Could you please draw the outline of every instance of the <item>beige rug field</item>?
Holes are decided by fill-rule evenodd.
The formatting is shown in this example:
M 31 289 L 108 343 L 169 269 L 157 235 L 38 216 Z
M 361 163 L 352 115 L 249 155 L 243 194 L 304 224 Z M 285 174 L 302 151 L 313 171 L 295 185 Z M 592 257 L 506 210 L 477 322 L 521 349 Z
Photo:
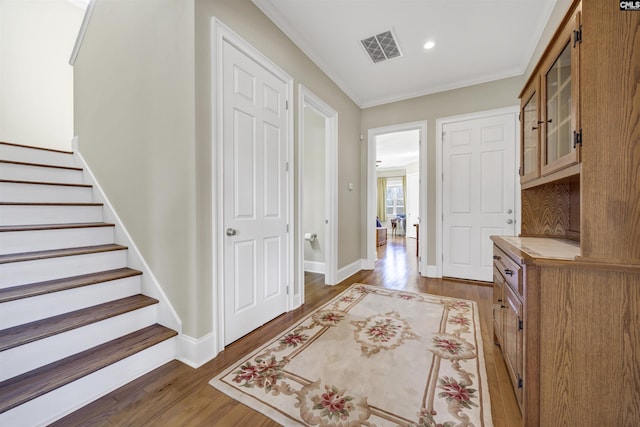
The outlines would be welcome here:
M 491 411 L 482 347 L 479 319 L 475 302 L 432 295 L 390 290 L 380 287 L 356 284 L 272 341 L 245 357 L 211 380 L 210 384 L 235 399 L 286 426 L 314 425 L 325 426 L 492 426 Z

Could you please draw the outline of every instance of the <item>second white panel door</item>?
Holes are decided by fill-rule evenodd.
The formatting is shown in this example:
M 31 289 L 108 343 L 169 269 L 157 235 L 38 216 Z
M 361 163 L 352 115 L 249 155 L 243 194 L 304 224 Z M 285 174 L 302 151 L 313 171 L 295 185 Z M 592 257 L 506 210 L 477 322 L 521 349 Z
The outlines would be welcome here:
M 485 281 L 493 281 L 491 235 L 513 235 L 515 231 L 515 186 L 516 182 L 515 159 L 516 130 L 515 113 L 447 123 L 443 125 L 443 159 L 443 219 L 442 237 L 443 251 L 443 276 Z

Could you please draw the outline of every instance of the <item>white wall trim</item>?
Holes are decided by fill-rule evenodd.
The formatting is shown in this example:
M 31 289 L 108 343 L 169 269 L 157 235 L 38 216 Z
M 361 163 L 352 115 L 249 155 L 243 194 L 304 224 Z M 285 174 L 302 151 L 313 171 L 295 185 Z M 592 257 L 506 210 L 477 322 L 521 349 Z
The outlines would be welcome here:
M 360 259 L 342 268 L 337 271 L 337 284 L 343 281 L 349 277 L 363 269 L 363 265 L 366 260 Z
M 141 279 L 141 289 L 144 294 L 159 300 L 158 311 L 158 323 L 182 333 L 182 322 L 152 271 L 139 250 L 96 178 L 80 152 L 78 136 L 73 138 L 72 145 L 74 149 L 74 156 L 77 160 L 77 164 L 83 168 L 83 182 L 93 185 L 93 194 L 96 201 L 104 204 L 103 211 L 104 221 L 116 224 L 114 235 L 114 242 L 128 247 L 127 256 L 128 266 L 143 272 Z
M 442 277 L 437 275 L 437 266 L 435 265 L 428 265 L 426 271 L 426 277 L 433 278 Z
M 300 83 L 298 89 L 298 170 L 296 179 L 298 183 L 297 202 L 298 210 L 296 230 L 300 250 L 298 254 L 299 270 L 298 282 L 301 286 L 302 302 L 304 302 L 304 271 L 301 267 L 304 256 L 303 213 L 303 202 L 304 196 L 303 191 L 304 161 L 304 106 L 308 106 L 325 119 L 325 217 L 328 221 L 325 226 L 325 284 L 334 285 L 339 282 L 337 278 L 337 244 L 338 240 L 337 231 L 337 196 L 338 192 L 337 183 L 337 173 L 338 158 L 337 154 L 338 136 L 338 113 L 320 98 Z
M 304 272 L 309 272 L 316 273 L 325 274 L 325 262 L 309 261 L 305 260 L 304 263 L 304 269 L 303 274 L 304 276 Z
M 436 181 L 436 209 L 435 213 L 436 217 L 436 271 L 435 276 L 429 277 L 442 277 L 442 262 L 443 258 L 442 243 L 442 214 L 443 210 L 442 199 L 442 174 L 443 169 L 442 160 L 443 128 L 445 124 L 462 121 L 478 119 L 507 114 L 515 114 L 517 119 L 519 111 L 519 106 L 513 106 L 502 108 L 475 112 L 436 119 Z M 516 182 L 515 185 L 515 212 L 514 216 L 518 219 L 521 214 L 521 199 L 519 177 L 517 171 L 519 166 L 520 152 L 520 134 L 518 124 L 516 120 L 515 135 L 516 146 L 515 151 Z M 520 221 L 516 219 L 516 235 L 520 235 Z
M 223 43 L 227 42 L 251 58 L 287 85 L 287 99 L 292 106 L 294 95 L 294 84 L 291 76 L 232 30 L 216 17 L 212 17 L 210 21 L 211 53 L 211 71 L 212 145 L 211 155 L 212 175 L 212 230 L 213 290 L 212 294 L 213 328 L 216 354 L 224 349 L 224 268 L 223 179 L 223 129 L 223 102 L 222 97 Z M 294 233 L 288 232 L 288 259 L 286 275 L 289 287 L 294 284 Z M 287 139 L 287 160 L 290 165 L 294 150 L 294 119 L 293 108 L 289 107 L 287 113 L 288 128 Z M 289 225 L 294 218 L 294 180 L 290 171 L 288 178 L 287 221 Z M 302 302 L 295 298 L 295 292 L 289 292 L 288 305 L 287 309 L 291 310 Z
M 187 335 L 181 334 L 178 338 L 178 351 L 177 360 L 178 360 L 194 368 L 198 368 L 214 358 L 216 355 L 216 349 L 215 334 L 212 332 L 202 337 L 197 339 Z
M 371 270 L 375 268 L 377 248 L 375 220 L 377 208 L 376 203 L 377 196 L 376 165 L 376 137 L 383 134 L 413 130 L 419 130 L 420 135 L 419 174 L 420 180 L 419 191 L 420 195 L 419 200 L 420 231 L 419 235 L 420 261 L 419 269 L 423 277 L 427 272 L 427 237 L 428 231 L 425 225 L 428 224 L 427 209 L 428 194 L 427 177 L 428 153 L 426 141 L 427 133 L 427 120 L 368 129 L 368 147 L 366 159 L 367 171 L 366 244 L 366 261 L 363 265 L 363 269 Z
M 70 66 L 74 66 L 81 47 L 91 19 L 94 9 L 97 0 L 90 0 L 86 7 L 84 16 L 73 48 L 69 62 Z

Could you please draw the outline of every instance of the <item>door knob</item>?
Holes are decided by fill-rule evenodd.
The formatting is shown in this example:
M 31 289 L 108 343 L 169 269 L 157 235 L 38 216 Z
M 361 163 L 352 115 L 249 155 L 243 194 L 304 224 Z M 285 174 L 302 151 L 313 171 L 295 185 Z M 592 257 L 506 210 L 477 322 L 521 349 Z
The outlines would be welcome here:
M 512 224 L 513 222 L 513 220 L 511 219 L 507 219 L 507 224 Z
M 236 230 L 232 228 L 227 228 L 226 232 L 227 236 L 233 236 L 237 234 L 237 230 Z

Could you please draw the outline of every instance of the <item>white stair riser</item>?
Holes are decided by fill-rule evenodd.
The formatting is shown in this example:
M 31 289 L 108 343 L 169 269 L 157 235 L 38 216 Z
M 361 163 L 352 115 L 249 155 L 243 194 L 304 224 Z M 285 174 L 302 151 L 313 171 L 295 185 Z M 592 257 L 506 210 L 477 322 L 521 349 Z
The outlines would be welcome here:
M 99 245 L 114 243 L 114 227 L 108 226 L 102 226 L 100 227 L 94 227 L 44 230 L 0 232 L 0 255 L 26 252 Z
M 73 155 L 68 153 L 62 153 L 45 150 L 41 150 L 0 144 L 0 159 L 4 160 L 53 165 L 58 166 L 75 167 L 75 161 Z
M 0 304 L 0 330 L 77 310 L 138 294 L 140 293 L 141 286 L 140 275 L 99 283 L 92 285 L 15 300 Z
M 83 174 L 81 170 L 44 167 L 27 165 L 0 163 L 0 179 L 26 181 L 83 184 Z
M 4 182 L 0 182 L 0 192 L 3 202 L 36 202 L 75 203 L 83 203 L 92 202 L 92 187 L 86 187 L 62 186 L 53 185 L 31 184 Z
M 127 250 L 122 250 L 79 255 L 0 264 L 0 288 L 3 288 L 80 275 L 126 267 L 127 261 Z
M 24 427 L 45 426 L 57 420 L 104 395 L 174 359 L 176 355 L 177 339 L 174 337 L 89 375 L 6 412 L 0 415 L 0 426 Z
M 62 333 L 17 347 L 0 352 L 0 364 L 3 368 L 0 372 L 0 381 L 5 380 L 80 352 L 112 340 L 140 329 L 155 324 L 157 320 L 157 310 L 155 305 L 130 312 L 89 325 Z
M 102 206 L 65 206 L 33 205 L 0 205 L 0 226 L 9 225 L 26 225 L 76 223 L 99 222 L 103 222 L 103 210 Z

